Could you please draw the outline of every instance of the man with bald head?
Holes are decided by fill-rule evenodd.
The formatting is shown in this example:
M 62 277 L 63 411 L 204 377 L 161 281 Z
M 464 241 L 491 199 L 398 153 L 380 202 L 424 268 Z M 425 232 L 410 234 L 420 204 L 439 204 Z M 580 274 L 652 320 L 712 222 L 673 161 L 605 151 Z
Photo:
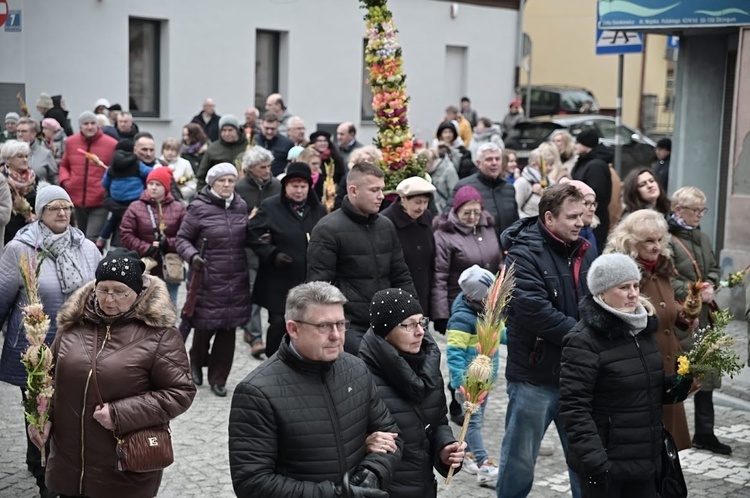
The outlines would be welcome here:
M 273 93 L 267 97 L 265 108 L 266 111 L 274 113 L 278 117 L 279 125 L 279 133 L 283 135 L 287 134 L 288 121 L 293 116 L 288 110 L 284 102 L 282 95 L 278 93 Z
M 220 134 L 219 121 L 221 117 L 215 111 L 215 104 L 213 98 L 207 98 L 203 104 L 201 112 L 194 116 L 191 122 L 200 125 L 204 130 L 209 139 L 213 142 L 218 140 Z
M 356 128 L 352 122 L 342 122 L 337 128 L 337 143 L 344 159 L 345 164 L 348 164 L 349 160 L 349 156 L 352 151 L 363 146 L 364 145 L 356 140 Z

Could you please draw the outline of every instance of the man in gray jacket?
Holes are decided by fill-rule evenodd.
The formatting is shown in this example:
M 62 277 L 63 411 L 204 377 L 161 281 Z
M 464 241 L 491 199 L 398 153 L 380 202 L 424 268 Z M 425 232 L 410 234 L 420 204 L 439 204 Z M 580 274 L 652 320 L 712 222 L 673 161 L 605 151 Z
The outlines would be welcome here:
M 40 130 L 37 122 L 29 118 L 24 117 L 19 120 L 17 131 L 17 140 L 28 143 L 30 147 L 30 153 L 29 162 L 30 166 L 40 181 L 44 181 L 50 184 L 56 185 L 58 176 L 58 166 L 51 151 L 41 143 L 37 136 Z

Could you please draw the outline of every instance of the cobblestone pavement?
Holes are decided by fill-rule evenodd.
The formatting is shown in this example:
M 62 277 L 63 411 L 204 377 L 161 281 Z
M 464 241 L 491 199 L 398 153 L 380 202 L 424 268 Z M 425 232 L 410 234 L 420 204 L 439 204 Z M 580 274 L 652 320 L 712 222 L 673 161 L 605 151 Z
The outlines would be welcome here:
M 234 366 L 227 385 L 230 395 L 226 398 L 215 397 L 206 385 L 200 387 L 190 411 L 172 422 L 175 463 L 165 471 L 159 497 L 232 497 L 233 493 L 228 468 L 227 443 L 227 423 L 232 391 L 235 385 L 261 362 L 250 356 L 248 346 L 242 342 L 242 334 L 238 332 Z M 734 448 L 730 458 L 701 451 L 687 450 L 680 453 L 683 467 L 692 497 L 750 497 L 750 403 L 727 395 L 716 394 L 716 435 Z M 24 467 L 25 442 L 18 387 L 0 383 L 0 497 L 27 498 L 38 496 L 33 479 Z M 570 496 L 567 473 L 561 449 L 555 436 L 557 447 L 554 456 L 539 458 L 536 468 L 536 478 L 530 498 L 554 498 Z M 503 379 L 494 390 L 485 413 L 484 432 L 486 445 L 491 455 L 499 455 L 506 406 L 505 383 Z M 495 490 L 478 487 L 475 476 L 459 473 L 448 487 L 439 479 L 439 495 L 446 497 L 485 498 L 495 497 Z M 738 338 L 738 349 L 746 361 L 746 322 L 734 322 L 729 331 Z M 750 392 L 750 382 L 743 376 L 732 381 L 725 379 L 725 389 Z M 688 401 L 686 407 L 691 427 L 693 409 L 692 402 Z M 443 351 L 445 347 L 444 336 L 436 334 Z M 444 376 L 448 373 L 443 360 Z M 457 435 L 460 428 L 453 426 Z

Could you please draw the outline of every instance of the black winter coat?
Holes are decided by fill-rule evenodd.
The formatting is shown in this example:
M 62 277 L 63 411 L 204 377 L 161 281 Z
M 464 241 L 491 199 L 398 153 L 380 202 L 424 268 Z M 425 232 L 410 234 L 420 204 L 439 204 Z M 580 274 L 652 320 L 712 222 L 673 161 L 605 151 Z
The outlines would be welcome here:
M 594 230 L 597 246 L 601 251 L 605 246 L 610 226 L 609 209 L 612 193 L 612 180 L 609 163 L 613 161 L 612 154 L 603 145 L 599 144 L 588 153 L 579 157 L 571 173 L 572 178 L 583 182 L 590 186 L 596 193 L 597 208 L 595 213 L 601 222 Z
M 203 111 L 201 111 L 193 117 L 190 123 L 195 123 L 202 127 L 211 142 L 215 142 L 219 140 L 220 134 L 219 122 L 221 117 L 217 114 L 213 114 L 208 123 L 205 122 L 202 115 Z
M 373 374 L 380 396 L 395 419 L 404 440 L 403 455 L 390 486 L 387 490 L 390 498 L 435 498 L 437 485 L 433 471 L 433 467 L 444 477 L 450 469 L 440 461 L 439 455 L 442 448 L 456 441 L 448 424 L 445 393 L 440 367 L 440 350 L 429 332 L 425 333 L 420 353 L 416 355 L 401 353 L 370 329 L 364 336 L 358 353 Z
M 580 298 L 589 293 L 586 281 L 587 272 L 595 256 L 589 249 L 590 244 L 580 237 L 575 243 L 566 244 L 552 235 L 536 217 L 523 218 L 502 234 L 502 245 L 509 248 L 505 264 L 515 263 L 516 283 L 507 311 L 507 339 L 508 355 L 506 367 L 506 380 L 514 382 L 528 382 L 539 385 L 558 386 L 559 364 L 563 337 L 569 332 L 578 320 L 578 303 Z
M 256 137 L 256 144 L 266 149 L 272 153 L 274 157 L 274 159 L 271 164 L 271 172 L 274 177 L 284 173 L 287 163 L 287 158 L 289 150 L 295 145 L 290 139 L 283 135 L 278 135 L 269 141 L 262 134 Z
M 417 220 L 412 219 L 404 210 L 399 198 L 394 203 L 380 213 L 387 217 L 395 226 L 406 264 L 409 270 L 424 316 L 432 316 L 430 312 L 430 305 L 435 255 L 435 245 L 432 224 L 433 216 L 429 211 L 425 211 Z
M 345 471 L 351 476 L 360 465 L 371 470 L 379 477 L 383 489 L 388 486 L 402 455 L 403 439 L 397 438 L 397 453 L 365 453 L 365 438 L 374 431 L 401 432 L 379 395 L 371 374 L 361 359 L 344 352 L 333 362 L 310 361 L 300 358 L 290 348 L 289 337 L 285 336 L 277 353 L 249 374 L 234 390 L 229 421 L 229 461 L 234 490 L 237 497 L 288 498 L 334 498 L 334 485 L 340 484 Z
M 253 290 L 253 302 L 275 313 L 284 313 L 287 292 L 293 287 L 305 282 L 307 267 L 307 255 L 308 241 L 313 228 L 327 213 L 326 209 L 321 205 L 314 193 L 310 192 L 307 199 L 307 206 L 302 218 L 294 212 L 289 200 L 283 193 L 263 201 L 256 215 L 248 224 L 248 244 L 258 256 L 260 261 L 258 273 Z M 274 264 L 275 256 L 280 253 L 284 253 L 292 258 L 290 266 L 278 267 Z M 271 243 L 263 243 L 259 239 L 264 233 L 271 233 Z
M 633 337 L 627 324 L 601 307 L 588 295 L 580 304 L 581 320 L 564 339 L 560 378 L 560 415 L 568 435 L 569 447 L 567 461 L 570 467 L 583 476 L 590 476 L 609 471 L 612 479 L 617 481 L 634 480 L 642 481 L 652 479 L 660 466 L 662 431 L 662 406 L 664 379 L 663 360 L 653 333 L 658 328 L 658 319 L 650 315 L 646 329 Z
M 485 204 L 484 208 L 494 219 L 496 233 L 499 241 L 501 233 L 519 219 L 517 204 L 515 198 L 515 187 L 501 176 L 495 179 L 486 176 L 480 171 L 458 181 L 447 204 L 452 205 L 456 192 L 463 186 L 470 185 L 477 189 L 482 196 Z M 501 242 L 501 249 L 507 249 Z
M 369 328 L 369 310 L 372 296 L 380 290 L 388 288 L 399 288 L 413 295 L 417 294 L 412 281 L 395 228 L 387 218 L 378 214 L 364 215 L 356 210 L 346 196 L 340 209 L 331 213 L 321 220 L 313 230 L 307 253 L 307 281 L 320 281 L 331 282 L 339 288 L 348 300 L 345 306 L 346 316 L 357 329 L 365 330 Z
M 260 181 L 251 174 L 247 174 L 236 182 L 235 191 L 247 203 L 248 212 L 252 212 L 254 208 L 259 207 L 262 202 L 267 199 L 276 195 L 280 194 L 282 190 L 282 186 L 279 180 L 272 176 L 268 180 Z
M 176 245 L 179 255 L 188 263 L 197 254 L 203 238 L 208 240 L 202 281 L 198 293 L 195 311 L 191 321 L 194 328 L 208 330 L 231 329 L 247 323 L 250 313 L 249 280 L 245 252 L 248 213 L 246 204 L 239 196 L 235 195 L 229 207 L 225 207 L 225 200 L 217 197 L 209 192 L 209 187 L 204 187 L 189 206 L 177 236 Z

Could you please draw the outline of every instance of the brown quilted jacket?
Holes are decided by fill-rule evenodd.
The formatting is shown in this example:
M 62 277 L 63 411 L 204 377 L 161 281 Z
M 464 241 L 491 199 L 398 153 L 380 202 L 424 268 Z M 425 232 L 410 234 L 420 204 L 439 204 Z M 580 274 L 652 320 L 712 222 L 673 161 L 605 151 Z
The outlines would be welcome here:
M 155 277 L 145 275 L 144 288 L 132 309 L 116 319 L 108 326 L 94 311 L 94 281 L 77 291 L 60 309 L 57 316 L 58 332 L 53 346 L 55 390 L 51 415 L 52 422 L 51 451 L 47 465 L 46 483 L 49 488 L 64 495 L 81 495 L 93 498 L 148 498 L 156 496 L 163 472 L 138 473 L 116 471 L 115 439 L 112 433 L 93 419 L 93 413 L 99 401 L 90 378 L 91 358 L 96 334 L 98 334 L 97 378 L 103 401 L 108 403 L 119 434 L 126 434 L 138 429 L 167 423 L 190 407 L 196 392 L 191 376 L 183 341 L 174 326 L 176 314 L 164 283 Z

